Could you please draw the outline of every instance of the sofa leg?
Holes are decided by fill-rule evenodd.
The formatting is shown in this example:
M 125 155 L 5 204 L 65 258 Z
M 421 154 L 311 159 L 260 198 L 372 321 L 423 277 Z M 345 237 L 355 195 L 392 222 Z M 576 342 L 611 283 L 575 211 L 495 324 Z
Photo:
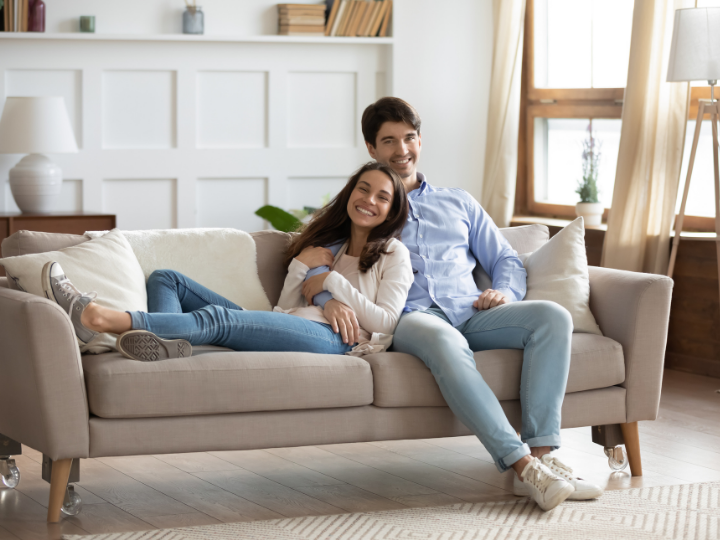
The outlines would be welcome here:
M 632 476 L 642 476 L 642 470 L 638 424 L 637 422 L 632 422 L 630 423 L 625 423 L 620 425 L 625 443 L 625 447 L 627 453 Z
M 73 460 L 71 458 L 59 460 L 53 462 L 48 510 L 48 515 L 47 519 L 48 523 L 54 523 L 59 522 L 60 518 L 61 508 L 65 497 L 68 481 Z

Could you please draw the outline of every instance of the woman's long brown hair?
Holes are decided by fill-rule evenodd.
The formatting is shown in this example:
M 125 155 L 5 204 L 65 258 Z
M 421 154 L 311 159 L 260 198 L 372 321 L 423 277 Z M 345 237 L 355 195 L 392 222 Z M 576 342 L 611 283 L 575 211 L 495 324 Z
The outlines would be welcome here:
M 386 174 L 392 182 L 394 191 L 392 203 L 387 220 L 373 229 L 368 236 L 368 240 L 361 252 L 359 263 L 359 270 L 364 273 L 371 268 L 386 251 L 387 245 L 392 238 L 399 239 L 408 214 L 408 203 L 404 186 L 398 174 L 388 166 L 375 162 L 369 162 L 364 165 L 351 176 L 346 185 L 334 199 L 315 214 L 311 221 L 300 230 L 298 235 L 293 238 L 287 251 L 285 261 L 286 266 L 307 247 L 326 247 L 349 238 L 351 233 L 351 220 L 348 214 L 347 207 L 351 195 L 362 175 L 369 171 L 380 171 Z

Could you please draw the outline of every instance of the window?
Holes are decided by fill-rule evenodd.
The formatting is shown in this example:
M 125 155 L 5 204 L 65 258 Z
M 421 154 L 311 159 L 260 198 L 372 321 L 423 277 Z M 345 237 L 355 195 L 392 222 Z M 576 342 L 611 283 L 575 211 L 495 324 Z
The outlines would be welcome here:
M 622 107 L 629 59 L 633 0 L 527 0 L 526 17 L 516 213 L 570 218 L 575 216 L 574 207 L 578 199 L 575 190 L 582 175 L 582 142 L 590 125 L 600 146 L 599 179 L 599 198 L 608 210 L 611 204 L 620 138 Z M 706 196 L 713 188 L 710 121 L 701 133 L 691 186 L 684 229 L 714 231 L 714 221 L 706 216 L 714 216 L 714 202 Z M 709 99 L 709 86 L 701 82 L 693 85 L 680 191 L 684 183 L 699 98 Z M 698 6 L 720 5 L 720 0 L 698 0 Z

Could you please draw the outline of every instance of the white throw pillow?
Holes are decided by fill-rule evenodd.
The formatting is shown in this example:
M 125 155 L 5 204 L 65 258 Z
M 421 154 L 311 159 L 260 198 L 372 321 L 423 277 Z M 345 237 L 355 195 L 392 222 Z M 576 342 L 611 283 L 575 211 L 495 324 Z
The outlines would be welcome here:
M 272 310 L 257 273 L 256 248 L 254 240 L 248 233 L 234 229 L 173 229 L 167 230 L 121 231 L 131 246 L 144 273 L 146 280 L 154 270 L 167 269 L 178 271 L 234 303 L 246 309 L 268 311 Z M 86 237 L 97 238 L 110 233 L 103 231 L 86 232 Z
M 527 272 L 527 292 L 524 300 L 546 300 L 558 303 L 570 312 L 574 326 L 574 332 L 602 334 L 589 307 L 589 297 L 590 291 L 588 269 L 584 238 L 584 225 L 583 218 L 579 217 L 563 229 L 536 251 L 519 256 Z
M 103 237 L 71 247 L 60 250 L 0 259 L 8 275 L 20 289 L 32 294 L 45 297 L 41 276 L 42 269 L 46 262 L 51 261 L 59 262 L 65 273 L 79 290 L 86 292 L 98 292 L 97 303 L 110 308 L 125 311 L 147 311 L 147 297 L 143 272 L 128 241 L 120 232 L 112 231 Z M 81 352 L 100 353 L 115 349 L 116 336 L 112 334 L 100 334 L 90 342 L 81 348 Z

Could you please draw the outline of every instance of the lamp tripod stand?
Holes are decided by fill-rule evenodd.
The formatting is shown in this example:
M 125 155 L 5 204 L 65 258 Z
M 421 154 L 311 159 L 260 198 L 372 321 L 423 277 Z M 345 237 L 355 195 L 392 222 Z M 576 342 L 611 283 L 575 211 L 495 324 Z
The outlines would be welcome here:
M 711 87 L 711 100 L 699 100 L 698 113 L 686 179 L 680 211 L 677 217 L 675 227 L 675 234 L 673 241 L 667 277 L 672 277 L 682 230 L 691 177 L 702 123 L 705 114 L 709 114 L 711 121 L 713 140 L 715 220 L 716 244 L 718 263 L 718 276 L 720 280 L 720 175 L 718 157 L 718 120 L 720 116 L 720 103 L 714 99 L 714 85 L 718 82 L 712 79 L 709 83 Z

